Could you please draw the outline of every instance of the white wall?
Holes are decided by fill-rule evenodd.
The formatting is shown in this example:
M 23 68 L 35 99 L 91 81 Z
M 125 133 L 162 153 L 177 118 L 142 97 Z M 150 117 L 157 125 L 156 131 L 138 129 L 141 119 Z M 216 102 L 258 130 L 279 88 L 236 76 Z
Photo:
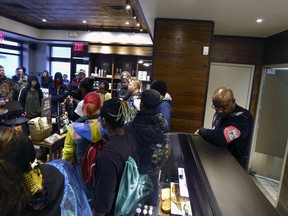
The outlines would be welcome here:
M 4 37 L 6 35 L 10 36 L 9 32 L 15 34 L 19 34 L 23 36 L 38 40 L 59 41 L 75 41 L 79 42 L 102 43 L 107 43 L 139 45 L 154 45 L 148 33 L 132 33 L 110 32 L 103 32 L 97 31 L 93 32 L 88 31 L 60 30 L 40 30 L 18 22 L 8 19 L 4 17 L 0 16 L 0 30 L 4 31 Z
M 254 72 L 254 65 L 237 64 L 215 63 L 212 62 L 210 68 L 208 91 L 206 102 L 205 114 L 204 127 L 207 128 L 212 128 L 212 121 L 215 110 L 211 107 L 212 103 L 212 96 L 216 88 L 224 86 L 229 87 L 232 89 L 237 104 L 249 110 L 250 99 Z

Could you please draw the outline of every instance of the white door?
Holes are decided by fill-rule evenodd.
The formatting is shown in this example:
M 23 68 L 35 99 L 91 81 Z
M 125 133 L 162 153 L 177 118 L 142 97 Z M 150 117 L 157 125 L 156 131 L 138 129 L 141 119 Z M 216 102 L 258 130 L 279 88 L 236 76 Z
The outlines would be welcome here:
M 284 156 L 287 144 L 288 118 L 288 102 L 287 98 L 288 92 L 288 72 L 287 68 L 277 69 L 266 69 L 262 77 L 261 90 L 259 98 L 259 102 L 256 122 L 255 123 L 255 131 L 252 148 L 252 153 L 253 155 L 251 163 L 250 161 L 252 171 L 259 175 L 267 177 L 272 179 L 279 180 L 282 172 Z
M 231 88 L 234 94 L 235 99 L 237 104 L 249 110 L 250 101 L 254 72 L 254 65 L 238 64 L 211 63 L 210 73 L 209 77 L 208 92 L 206 102 L 205 116 L 204 125 L 205 128 L 212 128 L 212 121 L 214 110 L 211 106 L 212 104 L 212 97 L 214 90 L 220 87 L 225 86 Z

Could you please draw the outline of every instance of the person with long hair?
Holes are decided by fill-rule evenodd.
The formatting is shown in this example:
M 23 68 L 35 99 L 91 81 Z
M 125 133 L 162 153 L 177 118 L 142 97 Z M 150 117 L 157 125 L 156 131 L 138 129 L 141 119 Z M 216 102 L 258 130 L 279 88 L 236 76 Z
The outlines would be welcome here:
M 31 75 L 33 76 L 29 76 L 27 86 L 21 90 L 19 98 L 20 103 L 21 101 L 22 109 L 23 107 L 25 117 L 31 118 L 38 117 L 41 115 L 41 101 L 43 97 L 43 93 L 40 87 L 40 84 L 37 78 L 38 77 Z
M 53 79 L 49 74 L 47 70 L 43 70 L 41 77 L 41 87 L 44 88 L 49 88 L 50 84 L 54 83 L 53 82 Z
M 35 159 L 35 150 L 31 140 L 23 133 L 13 128 L 7 127 L 0 127 L 0 207 L 2 216 L 28 216 L 33 215 L 42 216 L 51 215 L 60 216 L 61 212 L 60 205 L 63 197 L 64 187 L 64 177 L 55 167 L 45 164 L 32 168 L 31 164 Z
M 138 161 L 136 149 L 136 144 L 134 138 L 124 130 L 123 125 L 133 119 L 136 114 L 136 110 L 125 101 L 118 98 L 114 98 L 104 102 L 100 112 L 101 122 L 103 126 L 107 129 L 108 137 L 108 142 L 106 147 L 97 155 L 95 164 L 96 168 L 96 175 L 94 195 L 95 195 L 95 201 L 93 206 L 94 216 L 100 216 L 113 213 L 115 208 L 115 202 L 122 174 L 124 170 L 126 160 L 127 160 L 130 155 L 136 162 Z

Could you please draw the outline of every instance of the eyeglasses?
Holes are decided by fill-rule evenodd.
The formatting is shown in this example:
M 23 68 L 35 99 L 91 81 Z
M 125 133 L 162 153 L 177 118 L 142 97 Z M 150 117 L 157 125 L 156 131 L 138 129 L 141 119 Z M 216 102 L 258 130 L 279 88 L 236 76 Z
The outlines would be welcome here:
M 218 110 L 222 110 L 222 111 L 227 109 L 231 101 L 230 101 L 226 104 L 222 105 L 218 107 L 214 107 L 216 106 L 213 104 L 210 106 L 217 111 Z

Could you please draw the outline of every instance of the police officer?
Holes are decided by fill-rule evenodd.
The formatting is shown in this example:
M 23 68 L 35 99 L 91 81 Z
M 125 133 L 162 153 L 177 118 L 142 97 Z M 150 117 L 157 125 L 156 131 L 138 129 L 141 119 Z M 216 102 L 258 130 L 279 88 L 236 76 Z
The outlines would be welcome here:
M 233 155 L 244 169 L 247 169 L 250 147 L 253 125 L 253 118 L 250 112 L 237 104 L 231 89 L 227 87 L 221 87 L 216 89 L 212 97 L 212 106 L 215 110 L 212 125 L 212 129 L 201 128 L 196 131 L 196 134 L 200 134 L 204 139 L 215 145 L 223 147 L 227 147 L 228 149 Z

